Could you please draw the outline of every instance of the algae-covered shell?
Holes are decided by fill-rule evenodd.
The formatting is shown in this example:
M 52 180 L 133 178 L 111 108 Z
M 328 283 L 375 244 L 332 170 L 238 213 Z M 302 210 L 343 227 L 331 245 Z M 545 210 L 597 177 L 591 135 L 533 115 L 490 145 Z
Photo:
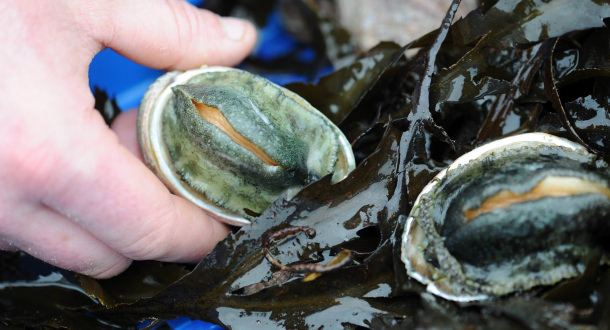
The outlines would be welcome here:
M 499 140 L 478 148 L 460 157 L 450 166 L 441 172 L 426 186 L 418 197 L 405 224 L 401 251 L 407 274 L 425 285 L 428 291 L 450 300 L 459 301 L 480 300 L 526 290 L 542 285 L 551 285 L 561 280 L 581 275 L 590 257 L 599 253 L 607 260 L 610 231 L 610 176 L 607 164 L 597 159 L 583 147 L 570 141 L 543 133 L 529 133 Z
M 342 180 L 355 168 L 355 161 L 349 142 L 334 124 L 300 96 L 261 77 L 238 69 L 223 67 L 203 67 L 196 70 L 167 73 L 150 86 L 141 105 L 138 120 L 138 134 L 140 146 L 146 163 L 173 192 L 186 198 L 229 224 L 238 225 L 249 224 L 251 218 L 264 211 L 270 203 L 284 193 L 290 198 L 304 186 L 331 173 L 333 183 Z

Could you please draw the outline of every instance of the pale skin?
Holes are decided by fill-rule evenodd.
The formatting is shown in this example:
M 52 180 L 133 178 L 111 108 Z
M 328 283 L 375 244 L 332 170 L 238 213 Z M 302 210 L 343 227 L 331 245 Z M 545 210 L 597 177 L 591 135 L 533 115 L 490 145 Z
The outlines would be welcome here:
M 160 69 L 185 69 L 208 65 L 234 65 L 246 56 L 255 43 L 256 31 L 249 23 L 231 18 L 221 18 L 212 13 L 197 9 L 182 1 L 162 0 L 9 0 L 0 2 L 0 140 L 0 249 L 21 250 L 51 264 L 98 278 L 112 277 L 126 269 L 133 260 L 153 260 L 183 262 L 196 262 L 205 256 L 228 232 L 228 228 L 189 202 L 172 194 L 141 161 L 135 135 L 135 111 L 125 112 L 109 129 L 93 107 L 94 101 L 88 86 L 88 66 L 94 55 L 107 46 L 142 64 Z

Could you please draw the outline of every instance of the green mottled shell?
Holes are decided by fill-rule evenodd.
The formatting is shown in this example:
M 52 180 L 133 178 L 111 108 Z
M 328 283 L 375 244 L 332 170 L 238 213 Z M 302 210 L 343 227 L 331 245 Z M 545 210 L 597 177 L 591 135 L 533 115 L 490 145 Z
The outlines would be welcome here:
M 205 67 L 200 69 L 184 72 L 171 72 L 162 77 L 150 87 L 141 106 L 138 125 L 140 145 L 146 162 L 173 191 L 183 196 L 229 223 L 237 225 L 248 224 L 252 215 L 261 213 L 282 194 L 286 194 L 289 198 L 305 185 L 331 173 L 335 182 L 341 180 L 355 167 L 353 155 L 348 142 L 339 129 L 316 109 L 299 96 L 258 76 L 236 69 L 220 67 Z M 201 103 L 219 110 L 234 130 L 261 150 L 277 164 L 269 165 L 202 117 L 198 112 L 193 102 Z
M 581 146 L 566 140 L 542 133 L 530 133 L 503 139 L 474 150 L 463 156 L 432 180 L 419 196 L 406 222 L 402 245 L 402 259 L 410 276 L 427 285 L 429 291 L 451 300 L 462 301 L 478 300 L 508 294 L 541 285 L 548 285 L 582 274 L 590 255 L 607 253 L 601 242 L 607 241 L 610 230 L 610 200 L 605 194 L 586 193 L 557 197 L 546 197 L 519 203 L 485 213 L 467 221 L 463 211 L 480 206 L 486 198 L 507 190 L 520 194 L 529 191 L 547 176 L 580 178 L 609 187 L 610 175 L 606 164 L 597 160 Z

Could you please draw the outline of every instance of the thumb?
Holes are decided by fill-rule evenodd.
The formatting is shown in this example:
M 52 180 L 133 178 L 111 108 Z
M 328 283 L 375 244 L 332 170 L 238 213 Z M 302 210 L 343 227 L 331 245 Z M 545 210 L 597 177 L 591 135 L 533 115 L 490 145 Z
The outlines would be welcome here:
M 200 66 L 204 64 L 213 65 L 233 65 L 244 59 L 254 46 L 256 39 L 256 30 L 249 22 L 234 18 L 222 18 L 209 11 L 198 9 L 185 1 L 175 0 L 143 0 L 119 1 L 92 1 L 89 6 L 96 7 L 86 9 L 89 19 L 85 18 L 90 23 L 93 36 L 100 43 L 143 65 L 164 69 L 186 69 Z

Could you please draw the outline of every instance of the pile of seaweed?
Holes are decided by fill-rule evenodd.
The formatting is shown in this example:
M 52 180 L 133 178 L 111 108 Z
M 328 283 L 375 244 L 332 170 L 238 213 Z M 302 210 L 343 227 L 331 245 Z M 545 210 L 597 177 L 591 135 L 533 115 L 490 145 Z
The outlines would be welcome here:
M 356 54 L 348 34 L 337 25 L 328 9 L 332 1 L 281 1 L 282 12 L 306 27 L 307 35 L 302 38 L 316 49 L 318 56 L 310 65 L 319 66 L 328 61 L 341 68 L 312 84 L 301 83 L 288 85 L 323 112 L 342 129 L 354 148 L 358 167 L 345 181 L 332 185 L 329 177 L 311 184 L 289 201 L 280 198 L 249 226 L 234 231 L 194 268 L 174 263 L 138 262 L 124 274 L 109 280 L 99 281 L 50 267 L 23 254 L 7 253 L 0 254 L 0 324 L 15 326 L 87 328 L 94 327 L 132 327 L 143 321 L 167 320 L 182 316 L 208 321 L 230 328 L 321 328 L 325 329 L 438 327 L 457 328 L 610 328 L 610 269 L 592 255 L 583 276 L 548 287 L 543 287 L 487 301 L 457 304 L 434 296 L 406 275 L 399 251 L 405 217 L 422 187 L 438 172 L 457 157 L 483 143 L 513 134 L 538 131 L 562 136 L 582 144 L 603 159 L 610 160 L 610 28 L 606 26 L 610 13 L 609 0 L 514 0 L 482 1 L 478 9 L 451 24 L 459 0 L 453 1 L 440 28 L 405 46 L 385 42 L 363 54 Z M 313 276 L 282 270 L 265 258 L 266 251 L 282 264 L 327 264 L 349 249 L 352 257 L 335 270 Z M 263 22 L 272 5 L 261 5 L 259 1 L 206 1 L 206 6 L 224 15 L 238 9 Z M 274 64 L 250 58 L 245 65 L 255 71 Z M 282 231 L 295 235 L 268 243 Z M 292 59 L 289 53 L 280 62 L 289 69 Z M 312 227 L 316 236 L 295 229 Z

